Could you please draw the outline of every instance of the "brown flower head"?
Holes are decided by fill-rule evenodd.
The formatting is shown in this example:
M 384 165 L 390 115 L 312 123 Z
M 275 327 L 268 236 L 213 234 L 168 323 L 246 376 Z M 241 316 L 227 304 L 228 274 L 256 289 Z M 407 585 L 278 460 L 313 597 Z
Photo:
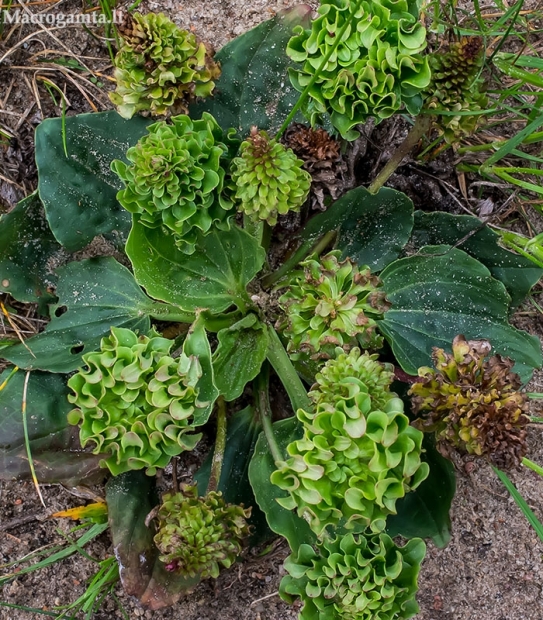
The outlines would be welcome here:
M 498 354 L 486 359 L 492 348 L 487 340 L 467 341 L 463 335 L 455 336 L 451 355 L 438 347 L 433 350 L 434 369 L 426 367 L 419 369 L 420 380 L 413 384 L 409 392 L 412 397 L 413 413 L 422 415 L 413 425 L 424 431 L 435 432 L 439 442 L 448 442 L 460 450 L 472 454 L 483 456 L 500 469 L 508 469 L 518 466 L 526 451 L 527 397 L 518 391 L 521 386 L 520 378 L 510 370 L 515 362 Z
M 303 167 L 312 177 L 310 200 L 311 207 L 316 210 L 326 210 L 329 201 L 338 199 L 345 189 L 345 177 L 347 170 L 347 165 L 341 154 L 341 144 L 323 129 L 313 129 L 300 123 L 292 123 L 281 138 L 281 142 L 295 153 L 297 157 L 304 162 Z

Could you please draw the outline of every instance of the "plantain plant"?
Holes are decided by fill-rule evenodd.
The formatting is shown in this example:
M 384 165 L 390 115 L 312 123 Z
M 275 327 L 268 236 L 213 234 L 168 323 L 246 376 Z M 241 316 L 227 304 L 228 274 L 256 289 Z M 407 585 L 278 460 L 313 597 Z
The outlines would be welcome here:
M 501 468 L 516 467 L 525 453 L 525 397 L 519 391 L 542 362 L 538 339 L 509 325 L 509 316 L 543 274 L 531 261 L 499 246 L 499 238 L 472 217 L 416 211 L 407 195 L 385 187 L 337 189 L 345 169 L 340 150 L 357 135 L 356 126 L 371 116 L 379 121 L 401 111 L 413 114 L 453 99 L 430 89 L 431 70 L 439 62 L 425 54 L 426 40 L 418 2 L 323 0 L 315 17 L 308 6 L 296 6 L 229 43 L 213 57 L 193 35 L 180 30 L 163 15 L 136 16 L 119 31 L 124 41 L 116 60 L 115 111 L 66 118 L 45 120 L 35 132 L 39 189 L 0 220 L 0 289 L 22 303 L 37 302 L 50 319 L 44 331 L 21 343 L 16 339 L 0 344 L 0 354 L 10 365 L 0 378 L 1 477 L 27 477 L 30 457 L 40 482 L 105 482 L 110 529 L 126 591 L 153 609 L 173 604 L 202 578 L 213 578 L 243 555 L 244 545 L 279 534 L 291 547 L 279 593 L 286 601 L 302 600 L 301 620 L 401 619 L 417 614 L 417 577 L 428 537 L 443 547 L 450 537 L 449 507 L 455 490 L 454 470 L 442 445 L 485 458 Z M 177 486 L 177 470 L 205 435 L 210 450 L 190 485 Z M 104 255 L 59 265 L 59 258 L 82 248 L 100 234 L 116 249 L 118 259 Z M 173 472 L 172 486 L 159 498 L 157 471 Z M 28 425 L 19 424 L 24 391 Z M 402 547 L 392 539 L 399 534 L 409 539 Z

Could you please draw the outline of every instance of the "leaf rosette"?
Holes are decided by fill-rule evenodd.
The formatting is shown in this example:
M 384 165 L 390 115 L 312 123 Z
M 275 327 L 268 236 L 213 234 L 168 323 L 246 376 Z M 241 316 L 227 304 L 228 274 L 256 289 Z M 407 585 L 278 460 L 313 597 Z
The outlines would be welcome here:
M 500 469 L 517 468 L 527 451 L 526 434 L 528 402 L 526 395 L 520 392 L 521 382 L 519 376 L 512 372 L 513 361 L 498 355 L 486 359 L 491 349 L 490 342 L 483 340 L 467 340 L 459 334 L 452 343 L 452 355 L 437 347 L 432 351 L 435 369 L 424 367 L 419 369 L 420 378 L 410 389 L 414 413 L 422 416 L 413 423 L 423 431 L 436 433 L 443 449 L 446 442 L 464 452 L 483 456 Z
M 358 343 L 366 349 L 378 349 L 383 345 L 383 339 L 376 331 L 377 321 L 388 308 L 384 293 L 380 291 L 381 283 L 378 276 L 372 275 L 368 267 L 359 268 L 351 259 L 339 260 L 340 252 L 335 250 L 318 260 L 311 258 L 301 263 L 304 270 L 293 274 L 287 292 L 280 297 L 279 303 L 286 313 L 286 326 L 283 333 L 288 337 L 287 349 L 291 358 L 295 360 L 307 354 L 315 358 L 327 358 L 333 356 L 338 345 L 348 350 Z
M 192 120 L 186 114 L 173 117 L 170 124 L 160 121 L 148 127 L 149 134 L 128 150 L 126 156 L 131 165 L 116 159 L 112 164 L 112 168 L 124 182 L 126 187 L 117 194 L 118 201 L 130 212 L 137 215 L 140 223 L 150 228 L 164 227 L 165 232 L 173 234 L 177 245 L 181 251 L 192 255 L 199 236 L 209 234 L 213 229 L 229 230 L 231 217 L 235 214 L 232 201 L 227 197 L 225 189 L 225 171 L 231 156 L 231 149 L 236 150 L 240 142 L 229 135 L 225 135 L 214 118 L 208 113 L 203 113 L 201 120 Z
M 311 175 L 303 169 L 303 161 L 297 158 L 293 151 L 282 144 L 269 139 L 266 132 L 253 127 L 250 136 L 241 144 L 240 155 L 232 161 L 231 174 L 232 180 L 237 187 L 235 197 L 241 211 L 255 221 L 263 220 L 272 226 L 276 224 L 278 216 L 293 211 L 298 211 L 308 196 L 311 183 Z
M 173 342 L 152 333 L 150 337 L 136 334 L 128 329 L 111 327 L 111 335 L 102 339 L 100 351 L 82 355 L 87 368 L 81 368 L 67 383 L 74 393 L 67 397 L 76 407 L 68 415 L 68 421 L 74 425 L 80 424 L 80 440 L 83 447 L 90 443 L 96 445 L 92 453 L 105 455 L 100 464 L 116 475 L 129 470 L 146 469 L 147 475 L 154 475 L 157 469 L 165 467 L 173 456 L 194 448 L 202 435 L 188 433 L 194 429 L 193 418 L 195 411 L 208 405 L 198 400 L 198 382 L 203 372 L 197 357 L 182 354 L 175 360 L 169 354 Z
M 305 519 L 316 534 L 321 537 L 326 527 L 342 525 L 349 529 L 363 529 L 369 526 L 374 531 L 382 531 L 387 516 L 396 513 L 396 501 L 418 486 L 428 475 L 428 465 L 420 460 L 423 434 L 409 425 L 409 420 L 403 412 L 403 403 L 389 388 L 393 375 L 392 366 L 376 362 L 377 355 L 362 354 L 357 347 L 347 355 L 339 349 L 336 359 L 329 360 L 317 376 L 315 385 L 309 394 L 314 404 L 314 410 L 307 412 L 300 408 L 296 414 L 304 430 L 303 438 L 288 444 L 289 459 L 276 463 L 278 469 L 271 476 L 272 483 L 289 492 L 289 497 L 276 501 L 289 510 L 296 509 L 299 516 Z
M 297 552 L 290 555 L 285 562 L 285 568 L 289 574 L 282 579 L 280 586 L 281 597 L 291 603 L 299 598 L 304 604 L 299 617 L 302 620 L 399 620 L 411 618 L 420 610 L 414 597 L 418 589 L 417 579 L 426 549 L 424 542 L 417 538 L 411 540 L 403 547 L 398 547 L 388 535 L 348 535 L 322 541 L 315 550 L 307 544 L 302 544 Z
M 158 513 L 159 525 L 154 540 L 161 554 L 160 560 L 166 564 L 166 570 L 187 577 L 218 577 L 221 565 L 226 568 L 231 566 L 242 551 L 242 540 L 249 535 L 249 527 L 246 520 L 250 515 L 252 509 L 245 509 L 241 506 L 226 503 L 219 492 L 210 492 L 204 497 L 198 497 L 197 487 L 184 486 L 182 492 L 165 494 Z
M 117 82 L 116 92 L 110 93 L 110 100 L 115 104 L 120 115 L 128 119 L 138 112 L 159 115 L 186 113 L 188 103 L 195 97 L 207 97 L 212 93 L 215 84 L 213 80 L 220 76 L 220 68 L 212 59 L 203 43 L 199 43 L 193 33 L 181 29 L 162 13 L 151 13 L 144 15 L 137 13 L 132 15 L 128 14 L 119 29 L 123 42 L 116 56 L 114 76 Z
M 310 89 L 305 111 L 313 125 L 323 113 L 329 114 L 332 123 L 345 139 L 354 139 L 359 134 L 351 128 L 373 116 L 379 121 L 389 117 L 405 106 L 412 115 L 418 113 L 422 104 L 421 92 L 431 82 L 428 61 L 421 53 L 426 46 L 426 31 L 418 20 L 420 4 L 417 0 L 393 0 L 363 1 L 359 6 L 349 0 L 330 0 L 320 5 L 317 18 L 311 23 L 311 29 L 295 28 L 295 36 L 288 42 L 287 55 L 302 66 L 289 69 L 290 79 L 295 89 L 302 92 L 319 70 L 319 75 Z M 347 22 L 353 14 L 353 19 L 343 34 L 340 43 L 321 71 L 320 66 Z

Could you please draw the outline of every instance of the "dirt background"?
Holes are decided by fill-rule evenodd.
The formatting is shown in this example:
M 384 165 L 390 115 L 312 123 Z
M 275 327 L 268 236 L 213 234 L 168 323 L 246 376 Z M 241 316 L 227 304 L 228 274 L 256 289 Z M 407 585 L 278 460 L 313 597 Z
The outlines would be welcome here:
M 420 620 L 543 620 L 543 545 L 490 468 L 481 462 L 462 463 L 458 472 L 458 487 L 452 510 L 453 534 L 447 549 L 437 549 L 430 543 L 419 581 Z M 69 113 L 109 108 L 106 91 L 111 68 L 99 30 L 91 36 L 79 27 L 46 32 L 33 25 L 7 32 L 0 41 L 0 128 L 14 136 L 8 143 L 0 143 L 0 211 L 7 209 L 32 190 L 36 179 L 33 158 L 33 129 L 43 118 L 59 115 L 60 109 L 47 94 L 39 77 L 45 75 L 63 87 L 70 104 Z M 282 562 L 288 551 L 285 545 L 281 544 L 262 560 L 250 555 L 215 581 L 199 584 L 193 595 L 167 611 L 153 612 L 143 609 L 136 600 L 124 596 L 120 587 L 115 591 L 129 618 L 209 620 L 288 620 L 297 618 L 297 609 L 283 603 L 276 594 L 283 571 Z M 45 515 L 79 504 L 83 501 L 57 485 L 42 488 L 47 509 L 43 510 L 30 482 L 0 482 L 0 564 L 5 564 L 46 545 L 60 543 L 69 526 L 68 522 L 44 519 Z M 266 19 L 290 3 L 261 0 L 215 0 L 178 2 L 171 0 L 144 1 L 140 10 L 163 10 L 182 27 L 189 28 L 217 49 L 237 35 Z M 46 609 L 73 601 L 84 592 L 87 579 L 94 573 L 93 563 L 75 555 L 61 563 L 32 574 L 16 578 L 3 588 L 0 599 L 7 603 Z M 452 169 L 450 155 L 420 174 L 407 166 L 391 182 L 411 194 L 417 206 L 428 201 L 459 212 L 474 209 L 474 202 L 464 202 Z M 543 479 L 529 470 L 511 473 L 513 481 L 537 516 L 543 520 Z M 66 58 L 73 54 L 91 67 L 105 85 L 86 84 L 78 73 L 64 73 L 50 63 L 52 49 Z M 517 318 L 518 325 L 541 336 L 541 315 L 528 304 Z M 530 425 L 530 459 L 543 464 L 542 426 Z M 100 560 L 113 553 L 106 534 L 85 549 Z M 0 606 L 1 620 L 19 620 L 46 617 Z M 123 617 L 114 600 L 108 598 L 94 620 Z M 391 144 L 398 139 L 398 128 L 391 124 L 382 128 L 378 144 Z M 82 10 L 74 1 L 32 10 Z M 543 373 L 539 372 L 528 388 L 543 392 Z M 5 529 L 13 520 L 29 518 L 29 522 Z M 498 193 L 492 197 L 498 207 L 507 197 Z M 373 159 L 386 159 L 386 149 L 380 149 Z M 541 409 L 535 404 L 533 413 L 541 415 Z

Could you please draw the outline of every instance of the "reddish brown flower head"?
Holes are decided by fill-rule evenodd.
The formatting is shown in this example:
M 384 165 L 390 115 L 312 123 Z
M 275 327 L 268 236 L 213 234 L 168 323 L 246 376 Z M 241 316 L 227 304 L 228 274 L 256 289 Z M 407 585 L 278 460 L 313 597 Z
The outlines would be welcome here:
M 313 129 L 300 123 L 292 123 L 284 134 L 281 140 L 284 145 L 293 150 L 297 157 L 304 162 L 303 168 L 311 174 L 313 180 L 311 190 L 311 207 L 318 210 L 325 210 L 329 201 L 337 199 L 346 188 L 345 177 L 347 166 L 341 154 L 341 144 L 323 129 Z
M 526 452 L 527 397 L 518 391 L 522 384 L 517 374 L 511 372 L 514 362 L 497 354 L 487 359 L 491 349 L 489 341 L 468 341 L 461 334 L 453 340 L 452 355 L 436 347 L 433 351 L 434 368 L 419 368 L 420 380 L 413 384 L 409 392 L 412 397 L 413 412 L 422 416 L 413 423 L 420 430 L 436 433 L 439 442 L 446 442 L 467 453 L 483 456 L 500 469 L 510 469 L 519 465 Z

